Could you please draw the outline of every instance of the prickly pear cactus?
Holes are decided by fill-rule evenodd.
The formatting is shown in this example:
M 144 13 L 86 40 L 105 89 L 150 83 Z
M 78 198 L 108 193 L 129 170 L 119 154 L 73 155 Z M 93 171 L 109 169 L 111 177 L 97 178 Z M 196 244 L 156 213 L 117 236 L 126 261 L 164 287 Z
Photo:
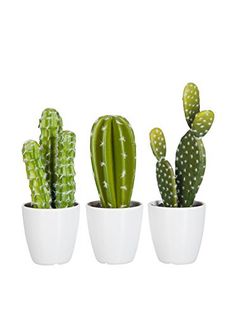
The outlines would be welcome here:
M 31 201 L 32 207 L 45 209 L 50 208 L 50 204 L 51 200 L 49 188 L 44 167 L 41 159 L 40 146 L 36 141 L 31 140 L 26 142 L 25 142 L 22 149 L 23 159 L 25 163 L 26 168 L 27 176 L 29 180 L 29 184 L 31 191 Z
M 214 113 L 208 110 L 200 112 L 200 102 L 199 91 L 196 85 L 192 83 L 190 83 L 185 86 L 183 94 L 183 102 L 185 117 L 190 129 L 182 138 L 176 151 L 175 176 L 171 165 L 165 160 L 166 150 L 165 139 L 161 129 L 153 129 L 150 134 L 151 146 L 153 152 L 157 159 L 157 179 L 164 206 L 171 206 L 188 207 L 192 205 L 201 183 L 205 172 L 206 162 L 206 155 L 204 145 L 201 138 L 206 135 L 211 127 L 214 120 Z M 167 193 L 172 192 L 172 194 Z
M 156 172 L 157 180 L 163 203 L 164 206 L 169 207 L 178 207 L 178 201 L 176 188 L 175 175 L 172 167 L 170 163 L 165 159 L 166 153 L 166 143 L 164 135 L 160 128 L 154 128 L 150 133 L 150 143 L 153 153 L 157 157 Z
M 102 207 L 107 208 L 120 208 L 129 207 L 134 183 L 136 164 L 136 148 L 134 134 L 129 122 L 124 118 L 120 116 L 102 116 L 94 124 L 92 128 L 90 145 L 91 153 L 91 159 L 95 180 L 99 194 Z
M 75 189 L 76 187 L 74 178 L 75 174 L 74 165 L 75 151 L 76 137 L 74 133 L 69 131 L 64 131 L 60 133 L 58 144 L 58 154 L 56 168 L 56 197 L 55 204 L 56 208 L 64 208 L 74 206 L 75 202 Z
M 56 174 L 57 152 L 59 135 L 62 130 L 62 120 L 58 112 L 54 109 L 48 108 L 43 111 L 40 121 L 39 125 L 41 132 L 40 139 L 40 143 L 41 155 L 43 163 L 44 164 L 47 176 L 47 180 L 49 184 L 50 191 L 52 199 L 52 207 L 55 208 L 55 204 L 56 192 L 55 193 Z

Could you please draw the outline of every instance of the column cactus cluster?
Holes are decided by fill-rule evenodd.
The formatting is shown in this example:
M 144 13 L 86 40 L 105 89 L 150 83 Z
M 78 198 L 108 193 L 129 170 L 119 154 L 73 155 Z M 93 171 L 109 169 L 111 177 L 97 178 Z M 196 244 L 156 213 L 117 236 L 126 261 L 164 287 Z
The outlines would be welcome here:
M 69 131 L 63 131 L 63 124 L 62 119 L 59 114 L 55 109 L 48 108 L 43 111 L 39 124 L 39 127 L 41 131 L 39 142 L 31 140 L 24 143 L 22 151 L 23 159 L 25 163 L 27 175 L 31 192 L 31 203 L 33 208 L 64 208 L 73 206 L 75 202 L 75 182 L 74 178 L 75 174 L 74 163 L 76 137 L 74 133 Z
M 160 128 L 155 128 L 150 131 L 150 142 L 153 153 L 157 159 L 156 172 L 158 184 L 162 199 L 163 205 L 167 207 L 188 207 L 193 205 L 195 197 L 202 181 L 205 172 L 206 162 L 206 155 L 204 145 L 202 141 L 202 137 L 205 136 L 211 127 L 214 120 L 214 114 L 211 110 L 200 111 L 200 100 L 198 87 L 193 83 L 189 83 L 184 87 L 183 98 L 183 103 L 185 118 L 190 129 L 187 132 L 182 138 L 177 148 L 175 164 L 175 172 L 166 158 L 166 144 L 164 134 Z
M 130 205 L 134 182 L 136 166 L 136 147 L 134 133 L 128 121 L 124 117 L 118 116 L 110 116 L 106 115 L 99 118 L 94 124 L 92 128 L 90 145 L 92 166 L 102 208 L 122 208 L 129 207 Z

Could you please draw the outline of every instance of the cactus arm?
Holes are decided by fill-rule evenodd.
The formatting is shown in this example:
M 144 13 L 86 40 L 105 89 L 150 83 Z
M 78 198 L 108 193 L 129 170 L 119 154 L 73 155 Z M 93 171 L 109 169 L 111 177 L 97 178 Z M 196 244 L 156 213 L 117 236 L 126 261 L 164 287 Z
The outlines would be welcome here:
M 45 166 L 47 176 L 47 180 L 49 184 L 52 200 L 52 207 L 55 207 L 55 200 L 56 192 L 55 194 L 56 173 L 57 151 L 59 134 L 62 130 L 62 120 L 58 112 L 54 109 L 47 108 L 43 112 L 40 121 L 39 126 L 41 131 L 40 140 L 40 145 L 42 161 Z
M 160 159 L 165 157 L 166 155 L 166 144 L 165 137 L 161 129 L 159 128 L 153 128 L 150 133 L 149 135 L 150 139 L 150 143 L 154 156 L 156 156 L 157 160 L 161 160 Z
M 134 134 L 132 129 L 128 121 L 124 118 L 120 116 L 114 116 L 113 119 L 113 147 L 114 163 L 114 167 L 116 190 L 116 200 L 118 208 L 129 207 L 134 183 L 136 164 L 136 148 Z
M 76 137 L 74 133 L 69 131 L 62 131 L 59 137 L 58 146 L 58 155 L 56 167 L 56 195 L 55 204 L 56 208 L 63 208 L 70 207 L 74 206 L 75 202 L 75 189 L 76 187 L 74 178 L 75 176 L 74 164 L 75 152 Z
M 197 86 L 193 83 L 189 83 L 185 86 L 183 94 L 183 104 L 185 116 L 185 117 L 190 129 L 196 115 L 200 110 L 200 104 L 199 91 Z
M 176 154 L 176 173 L 177 191 L 179 203 L 179 206 L 184 207 L 188 207 L 192 205 L 196 194 L 202 181 L 205 171 L 206 164 L 206 160 L 205 149 L 202 140 L 196 137 L 191 130 L 183 136 L 179 144 Z
M 22 150 L 23 159 L 25 163 L 27 175 L 31 192 L 31 203 L 33 207 L 38 208 L 46 208 L 46 209 L 50 208 L 50 196 L 49 187 L 46 179 L 46 175 L 43 164 L 41 158 L 39 144 L 35 141 L 31 140 L 24 143 Z
M 178 201 L 176 187 L 175 175 L 172 167 L 170 163 L 165 159 L 166 153 L 166 143 L 164 134 L 160 128 L 153 128 L 149 134 L 150 140 L 150 144 L 154 155 L 157 159 L 156 170 L 156 175 L 159 189 L 162 199 L 164 207 L 175 207 L 178 205 Z
M 210 129 L 213 123 L 214 119 L 214 114 L 213 112 L 209 110 L 205 110 L 198 113 L 196 115 L 192 124 L 192 130 L 195 136 L 198 137 L 202 137 L 206 135 Z
M 177 207 L 178 205 L 178 200 L 176 188 L 175 174 L 171 165 L 167 160 L 163 159 L 159 160 L 161 161 L 157 161 L 156 170 L 157 180 L 160 193 L 162 198 L 163 204 L 166 207 Z

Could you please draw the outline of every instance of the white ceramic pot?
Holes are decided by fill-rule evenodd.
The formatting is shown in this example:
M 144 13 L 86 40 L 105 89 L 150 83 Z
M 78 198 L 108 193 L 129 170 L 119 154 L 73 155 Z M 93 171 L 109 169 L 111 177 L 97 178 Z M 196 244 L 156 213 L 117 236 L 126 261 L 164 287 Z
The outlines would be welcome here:
M 205 210 L 205 204 L 199 202 L 195 202 L 193 207 L 178 208 L 162 207 L 160 201 L 157 201 L 149 203 L 149 219 L 152 238 L 157 256 L 158 256 L 159 260 L 165 263 L 182 264 L 186 264 L 194 262 L 197 258 L 201 243 L 204 228 Z
M 30 203 L 29 203 L 22 206 L 25 233 L 28 246 L 32 259 L 35 263 L 44 265 L 61 264 L 68 262 L 72 256 L 76 239 L 77 231 L 79 220 L 79 204 L 73 207 L 57 209 L 38 209 L 30 207 Z
M 96 259 L 101 263 L 118 264 L 129 263 L 134 259 L 138 244 L 141 227 L 143 205 L 137 202 L 131 202 L 132 207 L 126 208 L 101 208 L 99 200 L 88 204 L 87 205 L 87 218 L 89 231 L 92 245 Z

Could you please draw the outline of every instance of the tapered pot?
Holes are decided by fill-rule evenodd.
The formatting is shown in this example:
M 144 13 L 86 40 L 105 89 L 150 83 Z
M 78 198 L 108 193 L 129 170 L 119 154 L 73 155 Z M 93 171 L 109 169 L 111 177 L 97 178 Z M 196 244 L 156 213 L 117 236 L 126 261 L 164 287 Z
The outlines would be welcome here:
M 95 201 L 87 204 L 87 218 L 90 237 L 95 256 L 100 263 L 117 264 L 129 263 L 134 259 L 138 245 L 141 227 L 143 206 L 140 202 L 131 202 L 131 207 L 127 208 L 102 208 L 99 201 Z
M 201 202 L 196 201 L 192 207 L 178 208 L 163 207 L 160 201 L 150 202 L 148 206 L 149 210 L 149 219 L 152 238 L 156 253 L 159 260 L 165 263 L 182 264 L 186 264 L 194 262 L 198 255 L 201 243 L 203 233 L 205 216 L 205 204 Z
M 75 244 L 79 220 L 80 209 L 78 204 L 72 207 L 57 209 L 38 209 L 30 207 L 30 202 L 22 207 L 25 234 L 30 254 L 32 259 L 35 263 L 44 265 L 61 264 L 68 262 L 72 256 Z

